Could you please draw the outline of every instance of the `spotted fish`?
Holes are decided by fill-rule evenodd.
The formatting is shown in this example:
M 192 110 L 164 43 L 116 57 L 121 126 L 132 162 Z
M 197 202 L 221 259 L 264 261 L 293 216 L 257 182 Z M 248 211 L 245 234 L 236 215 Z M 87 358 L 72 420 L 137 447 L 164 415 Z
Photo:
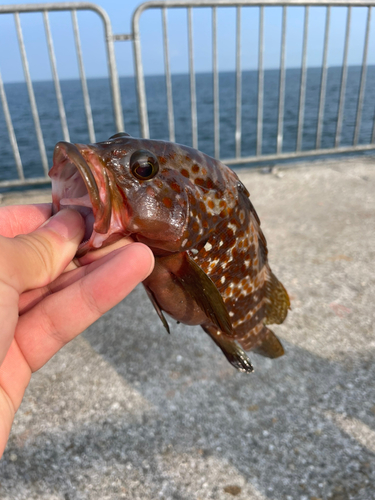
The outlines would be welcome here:
M 148 245 L 155 255 L 155 267 L 152 273 L 143 283 L 150 299 L 165 328 L 170 331 L 164 312 L 174 319 L 188 325 L 200 325 L 220 348 L 231 364 L 241 371 L 251 372 L 253 368 L 245 351 L 250 350 L 275 359 L 284 353 L 282 345 L 267 324 L 284 322 L 290 303 L 286 290 L 271 271 L 267 258 L 267 247 L 258 216 L 249 198 L 249 193 L 234 172 L 222 163 L 194 149 L 168 142 L 133 138 L 124 132 L 113 136 L 107 141 L 89 145 L 60 142 L 55 146 L 53 166 L 50 172 L 54 213 L 67 206 L 77 208 L 86 219 L 86 233 L 76 256 L 81 257 L 90 251 L 107 245 L 125 236 Z

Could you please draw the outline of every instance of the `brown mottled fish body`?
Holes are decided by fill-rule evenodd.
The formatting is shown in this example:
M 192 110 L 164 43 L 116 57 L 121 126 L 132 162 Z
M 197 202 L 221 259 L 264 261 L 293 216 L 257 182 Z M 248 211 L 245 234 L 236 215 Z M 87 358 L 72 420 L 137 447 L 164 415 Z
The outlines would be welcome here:
M 117 134 L 108 141 L 92 145 L 58 143 L 55 150 L 53 167 L 51 173 L 55 211 L 66 205 L 82 207 L 81 211 L 92 223 L 87 235 L 89 240 L 80 245 L 79 256 L 128 234 L 147 245 L 154 251 L 156 264 L 154 270 L 144 283 L 147 292 L 165 327 L 169 330 L 163 311 L 176 320 L 189 325 L 201 325 L 237 369 L 250 372 L 252 367 L 244 350 L 253 349 L 259 353 L 271 357 L 278 357 L 284 353 L 281 343 L 266 325 L 270 323 L 280 323 L 285 319 L 289 306 L 289 298 L 283 286 L 272 273 L 267 260 L 267 247 L 257 214 L 249 199 L 249 194 L 234 172 L 222 163 L 192 148 L 167 142 L 133 138 L 125 134 Z M 75 176 L 74 169 L 78 170 L 83 181 L 78 188 L 69 180 Z

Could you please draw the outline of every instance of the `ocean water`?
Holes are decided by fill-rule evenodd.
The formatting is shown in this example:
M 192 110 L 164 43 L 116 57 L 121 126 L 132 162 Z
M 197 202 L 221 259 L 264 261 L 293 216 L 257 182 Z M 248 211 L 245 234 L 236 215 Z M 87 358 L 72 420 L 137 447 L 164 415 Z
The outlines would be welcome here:
M 42 176 L 43 172 L 25 83 L 7 83 L 5 89 L 26 177 Z M 235 84 L 235 73 L 219 73 L 220 138 L 220 157 L 232 157 L 235 152 Z M 55 143 L 63 139 L 53 82 L 34 82 L 34 89 L 50 166 Z M 242 138 L 241 151 L 243 156 L 255 154 L 258 98 L 257 71 L 244 71 L 242 75 Z M 214 153 L 212 74 L 196 74 L 199 149 L 210 155 Z M 115 133 L 109 81 L 104 79 L 88 79 L 88 84 L 97 141 L 104 140 Z M 276 152 L 278 110 L 279 70 L 266 70 L 264 77 L 263 143 L 262 150 L 264 154 Z M 147 99 L 151 138 L 168 140 L 168 122 L 164 76 L 147 76 L 146 81 Z M 61 81 L 62 93 L 72 142 L 89 142 L 80 81 L 76 80 Z M 176 136 L 176 142 L 191 145 L 192 139 L 191 129 L 189 75 L 172 75 L 172 81 Z M 287 69 L 286 76 L 283 152 L 295 150 L 297 137 L 298 108 L 300 87 L 300 69 Z M 315 147 L 320 90 L 321 68 L 310 68 L 307 72 L 307 82 L 302 150 L 309 150 Z M 342 68 L 335 67 L 328 70 L 327 87 L 321 148 L 334 147 L 336 130 Z M 361 67 L 348 67 L 343 125 L 340 146 L 352 145 L 354 135 L 361 71 Z M 360 145 L 371 142 L 375 110 L 375 66 L 369 66 L 367 76 L 359 139 Z M 139 137 L 139 125 L 134 78 L 120 78 L 120 84 L 126 132 Z M 2 108 L 0 107 L 0 180 L 18 178 L 5 124 Z

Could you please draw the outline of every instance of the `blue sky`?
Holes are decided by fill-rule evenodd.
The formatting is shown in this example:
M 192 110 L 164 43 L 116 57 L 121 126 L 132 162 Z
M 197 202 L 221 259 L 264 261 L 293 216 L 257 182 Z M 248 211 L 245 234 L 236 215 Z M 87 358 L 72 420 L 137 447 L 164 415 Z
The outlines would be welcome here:
M 105 76 L 107 71 L 101 23 L 96 14 L 79 12 L 78 18 L 87 77 Z M 21 20 L 32 79 L 42 80 L 51 79 L 42 14 L 22 14 Z M 66 13 L 51 13 L 50 20 L 60 78 L 77 78 L 78 74 L 70 16 Z M 145 74 L 160 74 L 164 71 L 160 12 L 152 10 L 144 13 L 141 18 L 141 34 Z M 4 82 L 24 80 L 12 15 L 1 15 L 0 20 L 0 67 Z M 170 61 L 172 72 L 181 73 L 188 71 L 186 10 L 174 9 L 168 13 L 168 27 L 170 38 Z M 195 70 L 200 71 L 210 71 L 212 62 L 211 29 L 211 14 L 209 9 L 195 9 L 193 13 Z M 235 8 L 220 8 L 218 12 L 218 55 L 219 71 L 233 70 L 235 66 Z M 242 25 L 242 63 L 244 70 L 257 68 L 258 32 L 258 8 L 243 8 Z M 265 68 L 277 68 L 279 64 L 281 29 L 281 8 L 267 7 L 265 11 L 265 49 L 264 60 Z M 299 67 L 301 59 L 303 22 L 303 8 L 290 7 L 288 11 L 286 67 Z M 308 49 L 308 66 L 320 66 L 322 59 L 325 15 L 325 8 L 310 8 L 310 15 Z M 103 0 L 96 3 L 107 11 L 111 19 L 114 33 L 129 33 L 131 28 L 131 15 L 140 2 L 133 0 Z M 347 9 L 335 6 L 331 13 L 331 34 L 328 59 L 329 66 L 339 66 L 342 60 Z M 362 58 L 367 8 L 353 8 L 349 54 L 349 64 L 360 64 Z M 131 42 L 116 42 L 116 53 L 119 75 L 133 75 L 133 64 Z M 375 15 L 373 14 L 368 63 L 375 64 Z

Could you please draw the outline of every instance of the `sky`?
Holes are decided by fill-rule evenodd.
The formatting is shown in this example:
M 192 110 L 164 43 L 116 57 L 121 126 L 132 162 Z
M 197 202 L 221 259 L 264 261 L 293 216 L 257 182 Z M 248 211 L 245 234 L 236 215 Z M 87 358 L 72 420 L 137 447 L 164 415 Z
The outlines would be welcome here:
M 97 14 L 90 12 L 79 12 L 78 16 L 83 54 L 87 77 L 101 77 L 107 75 L 106 57 L 102 24 Z M 42 15 L 33 13 L 20 16 L 32 80 L 47 80 L 52 79 Z M 79 76 L 70 13 L 51 13 L 49 16 L 56 56 L 58 72 L 61 79 L 77 78 Z M 162 74 L 164 70 L 163 49 L 160 11 L 148 10 L 142 14 L 140 24 L 143 62 L 145 74 Z M 0 14 L 0 70 L 4 82 L 23 81 L 23 73 L 13 16 Z M 168 31 L 170 42 L 170 64 L 172 73 L 186 73 L 188 69 L 188 49 L 187 18 L 186 9 L 171 9 L 168 13 Z M 212 70 L 212 47 L 211 10 L 207 8 L 193 10 L 194 52 L 194 62 L 197 73 Z M 235 69 L 236 8 L 219 8 L 218 13 L 218 66 L 220 71 L 230 71 Z M 242 9 L 241 34 L 241 63 L 244 70 L 257 68 L 259 8 L 255 7 Z M 264 65 L 266 69 L 279 67 L 282 11 L 281 7 L 266 7 L 265 11 L 264 48 Z M 299 67 L 301 62 L 304 9 L 300 7 L 288 7 L 287 12 L 286 67 Z M 310 68 L 320 66 L 322 61 L 325 15 L 326 10 L 322 7 L 313 7 L 310 11 L 307 63 Z M 101 0 L 96 3 L 104 8 L 110 17 L 114 34 L 130 33 L 132 13 L 141 2 L 135 0 Z M 328 66 L 338 66 L 342 64 L 347 8 L 333 7 L 331 11 L 331 23 Z M 362 64 L 367 8 L 355 7 L 352 12 L 351 31 L 348 63 L 354 65 Z M 131 41 L 116 42 L 116 56 L 119 76 L 129 76 L 134 74 Z M 375 15 L 372 15 L 369 57 L 368 64 L 375 64 Z M 20 2 L 10 1 L 6 4 L 15 4 Z

